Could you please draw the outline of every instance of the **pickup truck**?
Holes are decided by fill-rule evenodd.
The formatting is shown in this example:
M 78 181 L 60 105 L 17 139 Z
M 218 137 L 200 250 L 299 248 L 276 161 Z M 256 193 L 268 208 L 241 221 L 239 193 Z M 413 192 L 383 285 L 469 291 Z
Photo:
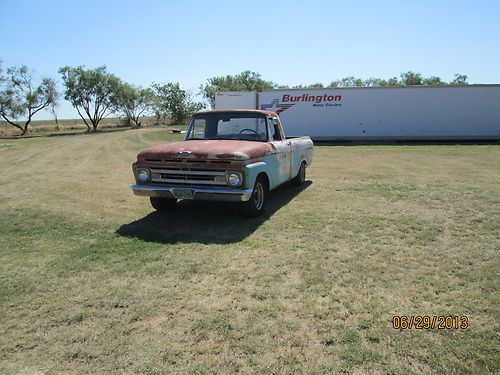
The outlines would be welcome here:
M 307 167 L 311 165 L 312 157 L 313 143 L 309 137 L 285 138 L 279 116 L 274 112 L 259 110 L 213 110 L 194 113 L 191 119 L 184 140 L 180 142 L 162 144 L 144 150 L 138 154 L 137 160 L 132 166 L 136 183 L 131 186 L 135 195 L 150 197 L 151 204 L 158 212 L 172 208 L 178 200 L 189 199 L 240 202 L 244 213 L 250 216 L 256 216 L 262 214 L 265 208 L 267 192 L 289 181 L 300 186 L 305 180 Z

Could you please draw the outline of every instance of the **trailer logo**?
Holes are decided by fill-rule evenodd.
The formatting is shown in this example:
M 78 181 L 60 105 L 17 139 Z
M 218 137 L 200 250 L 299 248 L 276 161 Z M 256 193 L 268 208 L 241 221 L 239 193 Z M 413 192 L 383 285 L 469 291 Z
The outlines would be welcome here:
M 261 106 L 261 110 L 269 110 L 277 113 L 278 114 L 293 106 L 295 104 L 281 104 L 279 103 L 279 99 L 274 99 L 268 104 L 262 104 Z
M 294 95 L 284 94 L 281 100 L 281 104 L 279 99 L 274 99 L 268 104 L 262 104 L 261 107 L 262 110 L 270 110 L 275 112 L 278 114 L 288 109 L 293 106 L 298 102 L 311 102 L 314 107 L 321 107 L 325 106 L 325 102 L 327 107 L 336 107 L 341 106 L 341 104 L 342 96 L 340 95 L 330 95 L 326 94 L 322 95 L 308 95 L 310 94 Z

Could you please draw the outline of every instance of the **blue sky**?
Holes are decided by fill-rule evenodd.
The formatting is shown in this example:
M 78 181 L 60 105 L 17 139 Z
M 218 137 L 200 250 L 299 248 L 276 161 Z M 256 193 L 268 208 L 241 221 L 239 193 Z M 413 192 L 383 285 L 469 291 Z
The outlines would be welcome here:
M 59 79 L 58 68 L 65 65 L 94 67 L 105 64 L 110 72 L 131 83 L 147 86 L 153 82 L 180 82 L 184 88 L 197 92 L 199 86 L 212 76 L 238 73 L 247 70 L 259 72 L 264 78 L 282 84 L 292 85 L 319 82 L 326 84 L 345 76 L 389 78 L 409 70 L 421 73 L 425 76 L 436 75 L 450 81 L 455 73 L 467 74 L 471 83 L 500 83 L 500 1 L 341 1 L 194 1 L 190 0 L 176 1 L 112 1 L 0 0 L 0 58 L 5 66 L 25 64 L 35 69 L 39 75 L 47 75 Z M 76 117 L 76 113 L 66 102 L 60 108 L 60 117 Z

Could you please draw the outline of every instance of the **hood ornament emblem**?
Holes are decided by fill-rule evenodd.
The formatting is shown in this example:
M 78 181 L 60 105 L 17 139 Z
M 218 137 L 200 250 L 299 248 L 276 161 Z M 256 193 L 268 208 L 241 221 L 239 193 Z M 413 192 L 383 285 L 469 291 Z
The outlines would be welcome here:
M 187 158 L 191 156 L 192 156 L 192 152 L 190 151 L 181 151 L 178 153 L 178 157 L 183 158 Z

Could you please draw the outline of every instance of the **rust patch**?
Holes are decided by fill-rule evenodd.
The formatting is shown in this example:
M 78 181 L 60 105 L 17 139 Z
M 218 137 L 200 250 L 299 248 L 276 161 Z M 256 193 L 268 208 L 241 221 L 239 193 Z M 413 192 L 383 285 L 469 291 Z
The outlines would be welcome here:
M 147 149 L 140 152 L 137 159 L 140 164 L 147 163 L 153 163 L 161 161 L 165 162 L 169 160 L 198 160 L 202 161 L 217 160 L 232 160 L 241 161 L 253 159 L 265 156 L 272 149 L 271 144 L 264 142 L 229 140 L 191 140 L 158 145 Z

